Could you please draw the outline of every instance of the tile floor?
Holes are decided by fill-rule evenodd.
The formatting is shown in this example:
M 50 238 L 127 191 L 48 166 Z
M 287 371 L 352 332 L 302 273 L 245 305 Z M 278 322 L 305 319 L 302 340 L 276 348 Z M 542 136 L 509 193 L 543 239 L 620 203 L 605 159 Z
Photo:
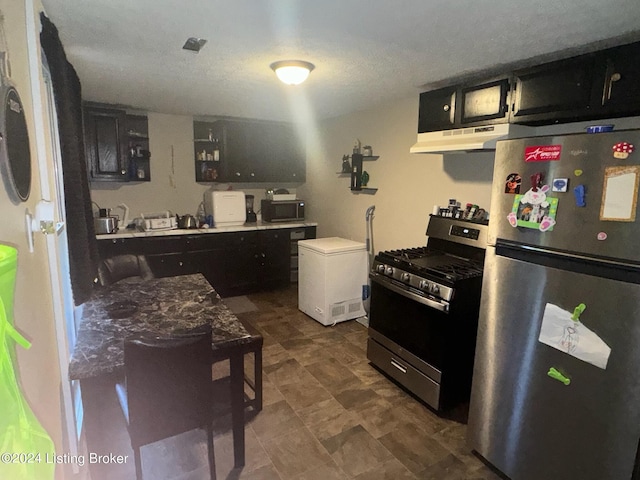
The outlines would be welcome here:
M 248 296 L 259 311 L 239 313 L 238 317 L 256 327 L 263 335 L 264 408 L 259 414 L 250 416 L 246 429 L 246 466 L 241 469 L 234 469 L 230 415 L 221 415 L 216 423 L 215 454 L 218 480 L 395 480 L 414 479 L 437 480 L 496 480 L 501 478 L 481 462 L 465 445 L 465 424 L 439 417 L 369 365 L 366 356 L 366 328 L 353 320 L 327 328 L 297 310 L 297 291 L 293 288 Z M 205 436 L 201 431 L 195 431 L 142 449 L 143 463 L 146 478 L 191 480 L 207 478 Z M 133 461 L 126 465 L 93 475 L 94 480 L 134 478 Z M 117 445 L 109 447 L 110 451 L 127 453 L 127 432 L 114 421 L 114 429 L 119 429 L 119 434 L 110 436 Z M 222 362 L 214 366 L 214 375 L 224 376 L 229 366 Z
M 247 463 L 241 472 L 232 469 L 231 432 L 220 433 L 215 440 L 218 479 L 275 479 L 316 480 L 351 479 L 364 480 L 393 479 L 457 480 L 468 479 L 487 480 L 500 478 L 469 451 L 464 440 L 466 425 L 439 417 L 373 368 L 366 359 L 366 327 L 354 321 L 340 323 L 332 327 L 324 327 L 297 309 L 297 291 L 293 288 L 280 291 L 250 295 L 250 299 L 259 311 L 237 314 L 255 327 L 263 334 L 264 410 L 248 422 L 246 433 Z

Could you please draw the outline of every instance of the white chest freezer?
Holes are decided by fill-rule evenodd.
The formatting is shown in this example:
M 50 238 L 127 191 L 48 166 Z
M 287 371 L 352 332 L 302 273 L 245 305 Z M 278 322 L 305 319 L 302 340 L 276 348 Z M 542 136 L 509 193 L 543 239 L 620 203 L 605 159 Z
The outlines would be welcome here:
M 298 291 L 298 302 L 300 310 L 325 326 L 360 317 L 365 315 L 362 300 L 362 287 L 367 284 L 367 253 L 365 244 L 337 237 L 330 237 L 298 241 L 299 276 Z

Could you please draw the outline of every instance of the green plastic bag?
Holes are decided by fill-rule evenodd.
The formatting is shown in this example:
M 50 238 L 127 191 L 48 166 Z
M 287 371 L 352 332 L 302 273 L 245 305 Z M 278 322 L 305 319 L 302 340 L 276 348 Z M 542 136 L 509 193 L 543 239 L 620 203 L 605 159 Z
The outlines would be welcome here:
M 0 245 L 0 413 L 0 479 L 27 480 L 53 479 L 55 470 L 54 458 L 55 453 L 52 440 L 40 424 L 22 395 L 14 368 L 13 341 L 28 349 L 31 345 L 12 325 L 13 300 L 17 267 L 17 250 L 11 246 Z

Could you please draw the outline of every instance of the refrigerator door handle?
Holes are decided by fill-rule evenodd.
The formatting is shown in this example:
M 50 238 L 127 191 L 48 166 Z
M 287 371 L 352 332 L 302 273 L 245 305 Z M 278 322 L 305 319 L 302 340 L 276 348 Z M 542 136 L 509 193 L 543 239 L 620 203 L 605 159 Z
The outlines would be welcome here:
M 576 261 L 590 263 L 596 265 L 602 265 L 617 268 L 626 268 L 639 269 L 640 265 L 630 263 L 611 259 L 596 257 L 570 252 L 561 252 L 531 245 L 517 243 L 498 239 L 496 242 L 496 252 L 498 255 L 510 257 L 510 255 L 501 255 L 499 251 L 501 248 L 514 251 L 515 252 L 530 253 L 552 257 L 568 259 Z

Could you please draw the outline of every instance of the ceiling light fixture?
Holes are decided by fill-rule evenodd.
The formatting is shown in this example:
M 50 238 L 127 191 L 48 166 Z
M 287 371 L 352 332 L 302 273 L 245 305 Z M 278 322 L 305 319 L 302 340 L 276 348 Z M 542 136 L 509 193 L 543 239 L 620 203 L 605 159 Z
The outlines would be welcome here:
M 271 68 L 282 82 L 289 85 L 298 85 L 304 82 L 315 67 L 309 62 L 297 60 L 287 60 L 283 61 L 279 61 L 275 62 L 270 65 Z
M 186 50 L 192 51 L 198 53 L 201 49 L 207 42 L 207 40 L 202 38 L 190 37 L 186 41 L 182 48 Z

